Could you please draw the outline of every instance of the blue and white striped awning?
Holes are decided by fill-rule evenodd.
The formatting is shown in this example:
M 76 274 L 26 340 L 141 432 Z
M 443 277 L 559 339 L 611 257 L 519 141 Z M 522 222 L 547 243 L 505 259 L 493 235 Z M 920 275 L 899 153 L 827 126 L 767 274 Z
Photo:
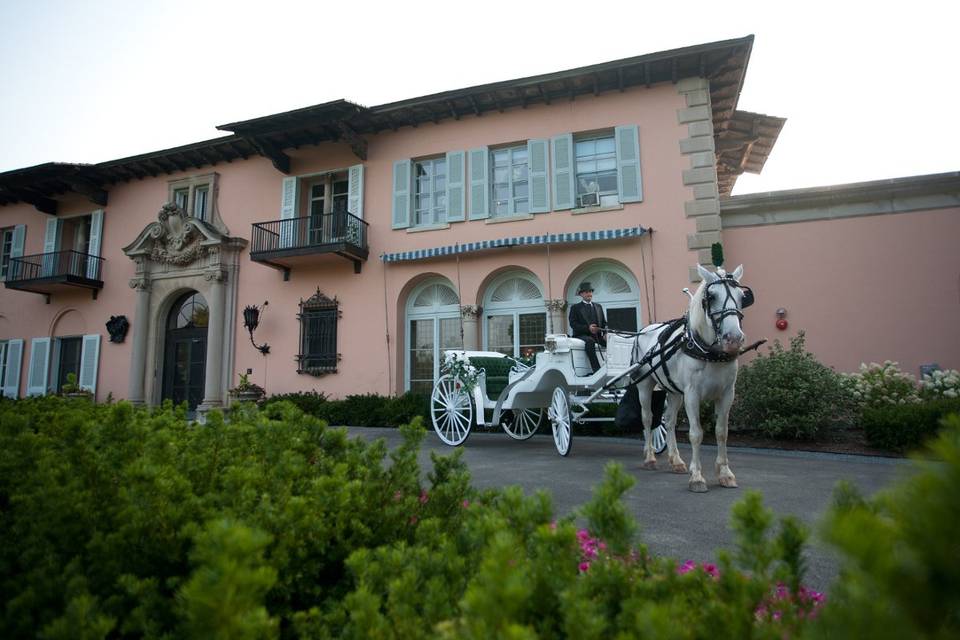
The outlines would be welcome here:
M 456 244 L 403 252 L 381 254 L 381 261 L 389 262 L 413 261 L 461 254 L 492 249 L 517 246 L 533 246 L 605 240 L 625 239 L 639 237 L 649 232 L 648 228 L 638 226 L 629 228 L 523 236 Z

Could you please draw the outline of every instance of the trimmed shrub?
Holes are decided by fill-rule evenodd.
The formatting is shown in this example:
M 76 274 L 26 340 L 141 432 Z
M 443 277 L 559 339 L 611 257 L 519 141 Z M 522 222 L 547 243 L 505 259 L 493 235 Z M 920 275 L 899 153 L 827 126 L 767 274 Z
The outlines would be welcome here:
M 899 364 L 888 360 L 881 364 L 873 363 L 869 365 L 861 364 L 859 372 L 842 376 L 858 405 L 865 409 L 875 407 L 910 404 L 920 402 L 919 392 L 916 380 L 912 375 L 902 372 L 899 368 Z
M 329 401 L 325 393 L 314 391 L 279 394 L 270 396 L 264 403 L 267 404 L 284 401 L 290 402 L 296 406 L 307 415 L 320 416 L 323 412 Z
M 418 415 L 429 425 L 429 397 L 411 393 L 393 397 L 382 396 L 375 394 L 352 395 L 342 400 L 328 400 L 325 394 L 312 391 L 271 396 L 266 402 L 265 406 L 284 401 L 289 401 L 306 413 L 323 420 L 332 425 L 376 427 L 396 427 L 410 422 Z
M 868 443 L 875 447 L 899 452 L 919 448 L 923 442 L 937 433 L 942 419 L 951 413 L 960 412 L 960 399 L 947 398 L 920 403 L 878 406 L 865 409 L 861 421 Z
M 771 437 L 804 440 L 814 439 L 822 429 L 839 424 L 848 424 L 852 421 L 855 407 L 851 394 L 837 373 L 819 362 L 805 347 L 805 334 L 801 330 L 796 337 L 790 339 L 789 349 L 785 349 L 779 341 L 775 341 L 768 355 L 762 354 L 739 371 L 734 405 L 731 412 L 731 423 L 746 429 L 756 429 Z

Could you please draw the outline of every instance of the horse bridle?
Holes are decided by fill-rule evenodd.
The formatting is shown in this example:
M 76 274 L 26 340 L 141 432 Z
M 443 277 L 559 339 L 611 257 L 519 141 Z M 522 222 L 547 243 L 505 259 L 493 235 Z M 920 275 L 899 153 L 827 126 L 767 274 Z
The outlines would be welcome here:
M 712 346 L 719 343 L 721 334 L 721 326 L 723 319 L 734 314 L 740 321 L 744 317 L 741 310 L 751 306 L 754 302 L 754 295 L 752 289 L 741 284 L 730 275 L 725 275 L 706 285 L 701 301 L 704 312 L 711 323 L 715 336 Z M 721 308 L 717 311 L 710 312 L 710 302 L 712 298 L 711 287 L 722 286 L 725 295 Z M 733 288 L 743 289 L 743 297 L 739 308 L 733 293 Z M 733 299 L 733 308 L 727 308 L 727 302 Z

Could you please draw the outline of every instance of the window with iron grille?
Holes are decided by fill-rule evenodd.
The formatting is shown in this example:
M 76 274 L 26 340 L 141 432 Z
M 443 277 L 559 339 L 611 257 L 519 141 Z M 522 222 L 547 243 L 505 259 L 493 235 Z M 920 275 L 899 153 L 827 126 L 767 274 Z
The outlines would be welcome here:
M 315 295 L 305 301 L 301 300 L 298 318 L 301 326 L 300 352 L 297 357 L 298 365 L 298 373 L 305 373 L 311 375 L 321 375 L 329 373 L 335 373 L 340 356 L 337 350 L 337 326 L 340 315 L 339 302 L 324 295 L 318 289 Z

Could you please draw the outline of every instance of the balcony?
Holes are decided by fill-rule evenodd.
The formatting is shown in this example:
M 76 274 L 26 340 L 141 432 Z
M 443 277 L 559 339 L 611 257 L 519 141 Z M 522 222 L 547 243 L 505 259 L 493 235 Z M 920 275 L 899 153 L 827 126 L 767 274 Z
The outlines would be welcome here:
M 71 250 L 66 250 L 11 258 L 5 283 L 6 288 L 30 292 L 45 295 L 49 304 L 51 294 L 70 290 L 78 287 L 92 290 L 93 299 L 97 298 L 98 291 L 103 288 L 102 273 L 103 258 L 96 256 Z
M 291 268 L 297 265 L 315 263 L 317 256 L 326 254 L 339 256 L 354 262 L 354 273 L 360 273 L 362 264 L 368 257 L 367 232 L 368 223 L 346 211 L 326 214 L 278 220 L 253 224 L 250 251 L 251 260 L 279 269 L 284 272 L 284 280 L 288 279 Z

